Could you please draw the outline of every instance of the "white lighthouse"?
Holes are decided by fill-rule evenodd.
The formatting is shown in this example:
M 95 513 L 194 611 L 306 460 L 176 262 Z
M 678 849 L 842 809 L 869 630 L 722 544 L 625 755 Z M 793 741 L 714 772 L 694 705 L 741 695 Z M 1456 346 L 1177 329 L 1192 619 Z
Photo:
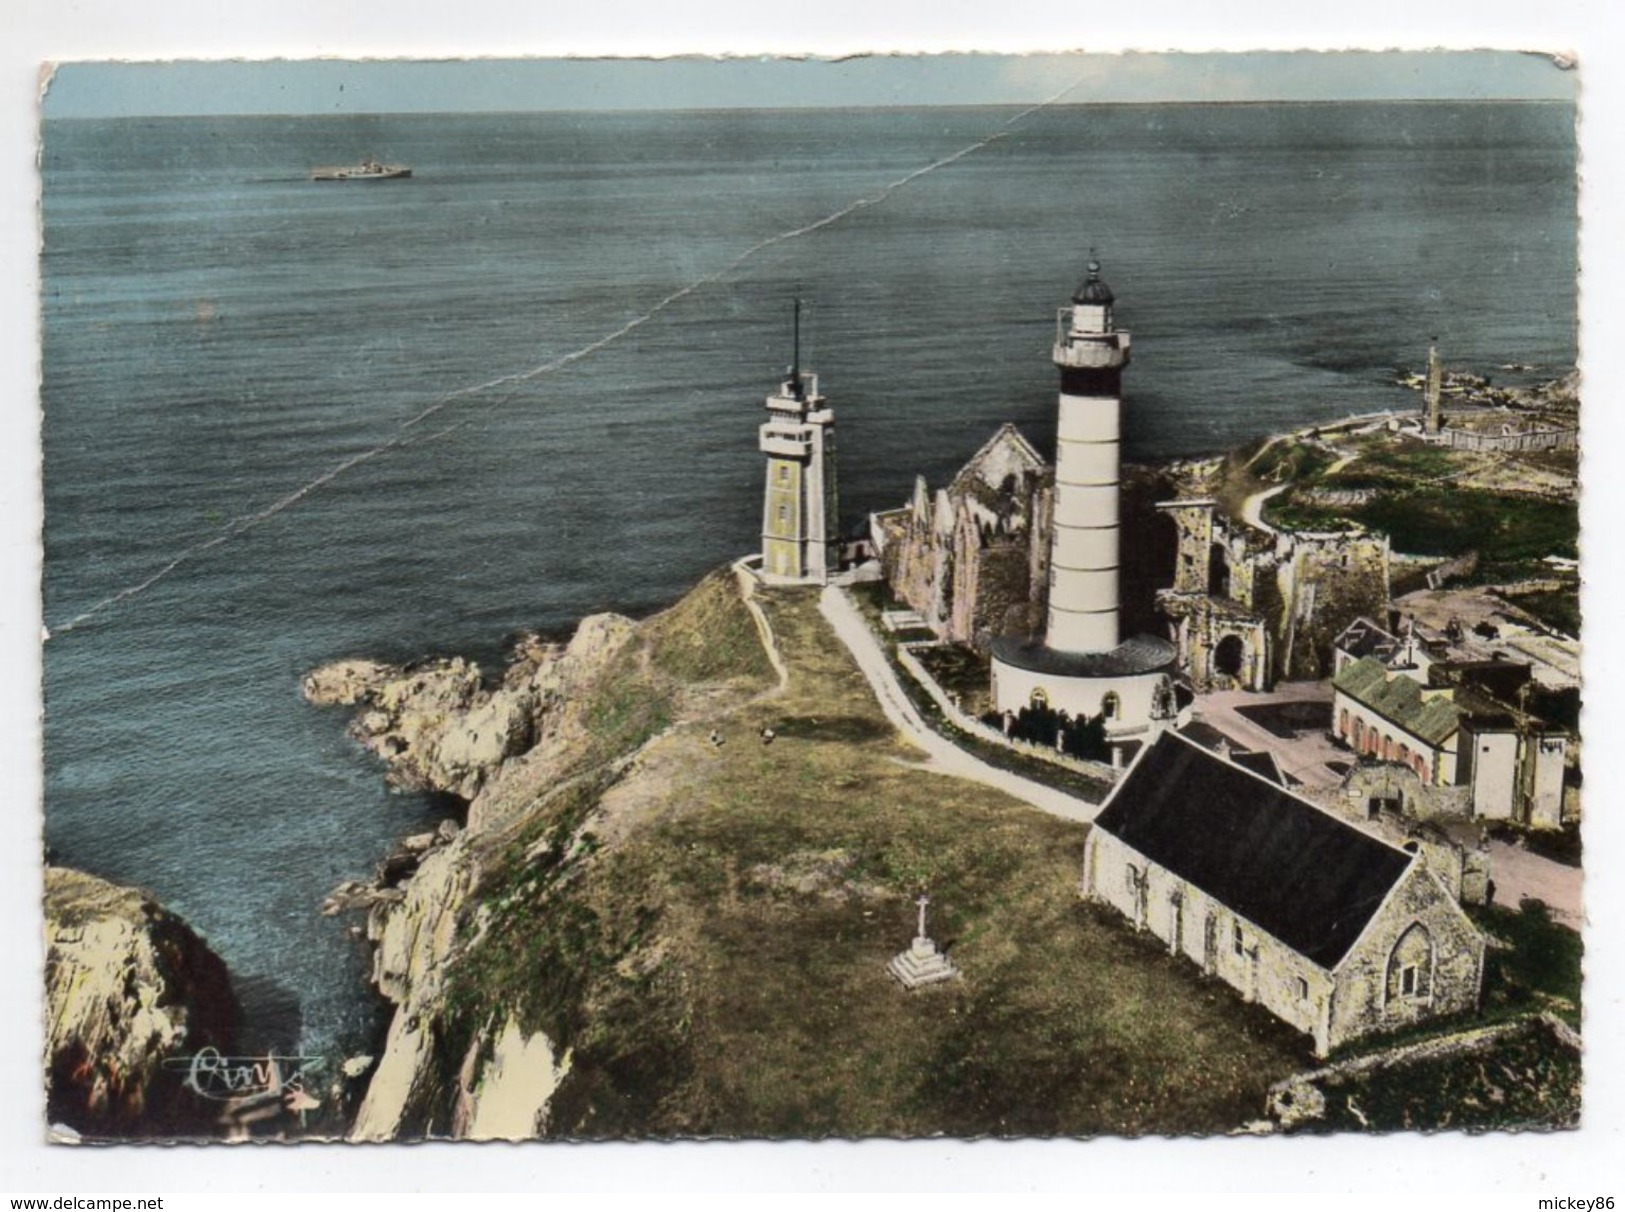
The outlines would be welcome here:
M 1143 635 L 1121 640 L 1119 619 L 1121 378 L 1130 358 L 1130 333 L 1116 328 L 1113 293 L 1100 276 L 1100 265 L 1091 258 L 1086 279 L 1058 315 L 1052 359 L 1060 372 L 1060 381 L 1047 626 L 1042 640 L 1007 637 L 994 643 L 992 668 L 995 705 L 1012 716 L 1029 707 L 1044 707 L 1078 720 L 1103 716 L 1107 738 L 1116 743 L 1148 738 L 1176 714 L 1171 672 L 1176 652 L 1167 640 Z
M 1100 278 L 1099 263 L 1090 260 L 1087 278 L 1075 294 L 1071 307 L 1059 311 L 1052 359 L 1061 372 L 1051 562 L 1052 575 L 1046 640 L 1050 648 L 1060 652 L 1095 653 L 1112 651 L 1119 640 L 1121 374 L 1130 359 L 1130 333 L 1115 329 L 1113 292 Z
M 767 457 L 762 536 L 762 574 L 770 581 L 797 583 L 824 583 L 837 568 L 839 555 L 834 413 L 818 390 L 817 376 L 799 367 L 799 329 L 801 302 L 795 301 L 793 361 L 777 393 L 766 399 L 769 418 L 759 429 L 759 448 Z

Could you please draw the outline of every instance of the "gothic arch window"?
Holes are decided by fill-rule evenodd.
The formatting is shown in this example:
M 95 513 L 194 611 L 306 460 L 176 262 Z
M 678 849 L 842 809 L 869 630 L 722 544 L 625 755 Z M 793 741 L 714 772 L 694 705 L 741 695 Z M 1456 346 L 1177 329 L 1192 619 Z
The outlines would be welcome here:
M 1245 655 L 1245 646 L 1240 636 L 1230 634 L 1222 638 L 1214 650 L 1213 659 L 1213 667 L 1216 672 L 1236 679 L 1241 676 Z
M 1108 691 L 1102 698 L 1101 707 L 1104 718 L 1108 720 L 1117 720 L 1121 714 L 1121 702 L 1120 697 L 1115 691 Z
M 1385 1002 L 1390 1003 L 1403 1003 L 1431 1000 L 1434 974 L 1435 948 L 1430 934 L 1420 922 L 1413 922 L 1399 937 L 1388 957 L 1385 985 Z

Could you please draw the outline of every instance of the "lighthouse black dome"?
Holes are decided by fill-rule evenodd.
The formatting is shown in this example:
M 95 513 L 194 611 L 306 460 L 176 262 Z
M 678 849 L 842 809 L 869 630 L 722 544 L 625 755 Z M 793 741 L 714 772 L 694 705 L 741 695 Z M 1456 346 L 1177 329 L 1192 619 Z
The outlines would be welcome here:
M 1075 292 L 1072 299 L 1075 304 L 1111 304 L 1114 300 L 1114 296 L 1109 286 L 1100 279 L 1100 264 L 1092 259 L 1088 265 L 1088 276 Z

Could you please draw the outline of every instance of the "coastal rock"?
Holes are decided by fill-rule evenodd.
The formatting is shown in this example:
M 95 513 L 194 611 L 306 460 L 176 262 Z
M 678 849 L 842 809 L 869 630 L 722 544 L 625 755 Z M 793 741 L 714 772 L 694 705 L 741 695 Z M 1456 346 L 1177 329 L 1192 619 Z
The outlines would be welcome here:
M 368 938 L 375 944 L 373 982 L 383 996 L 397 1004 L 381 1057 L 351 1129 L 351 1139 L 366 1141 L 394 1140 L 437 1094 L 434 1031 L 444 972 L 457 940 L 457 920 L 473 876 L 462 847 L 456 844 L 429 853 L 398 902 L 376 906 L 368 920 Z
M 374 945 L 373 984 L 396 1007 L 386 1040 L 349 1133 L 355 1141 L 384 1141 L 432 1130 L 487 1139 L 535 1136 L 545 1124 L 546 1110 L 571 1063 L 544 1034 L 524 1031 L 512 1020 L 477 1032 L 465 1054 L 444 1057 L 445 976 L 461 951 L 479 937 L 485 917 L 469 913 L 469 892 L 478 880 L 480 846 L 509 811 L 481 815 L 500 778 L 513 778 L 516 805 L 533 803 L 536 787 L 551 785 L 550 772 L 578 758 L 593 739 L 585 719 L 592 690 L 639 629 L 625 616 L 601 613 L 583 620 L 568 645 L 535 641 L 521 648 L 499 687 L 487 689 L 477 666 L 458 658 L 399 668 L 345 662 L 350 674 L 317 677 L 318 684 L 358 690 L 351 705 L 363 708 L 351 731 L 388 764 L 390 781 L 455 793 L 471 801 L 467 828 L 444 820 L 432 834 L 406 839 L 370 883 L 352 882 L 334 890 L 323 911 L 368 907 L 367 937 Z
M 343 660 L 314 670 L 304 678 L 302 685 L 303 696 L 313 704 L 350 706 L 360 702 L 392 675 L 397 672 L 394 667 L 366 660 Z
M 533 726 L 526 745 L 510 754 L 510 759 L 494 766 L 479 788 L 481 794 L 470 797 L 469 828 L 482 831 L 520 811 L 529 800 L 529 788 L 553 782 L 572 759 L 589 748 L 592 737 L 583 705 L 591 699 L 591 689 L 638 632 L 638 624 L 623 615 L 606 613 L 585 617 L 566 646 L 550 646 L 547 655 L 536 663 L 528 679 L 521 684 L 531 704 Z
M 544 716 L 574 695 L 599 675 L 605 665 L 637 632 L 638 625 L 627 617 L 612 613 L 601 613 L 583 618 L 567 645 L 545 645 L 530 651 L 514 669 L 528 671 L 527 677 L 515 684 L 531 695 L 540 713 Z
M 527 691 L 502 690 L 493 694 L 446 728 L 439 737 L 434 756 L 437 785 L 469 800 L 478 792 L 489 771 L 508 758 L 529 748 L 533 732 L 534 697 Z
M 637 630 L 637 624 L 623 616 L 605 613 L 584 618 L 567 646 L 531 640 L 521 644 L 499 687 L 486 688 L 479 666 L 459 657 L 394 666 L 361 659 L 340 660 L 311 672 L 303 681 L 304 696 L 314 704 L 363 707 L 351 724 L 352 735 L 387 764 L 391 783 L 408 788 L 444 792 L 472 802 L 503 764 L 551 738 L 566 746 L 581 740 L 582 728 L 570 709 L 573 702 Z
M 536 697 L 525 685 L 486 690 L 478 666 L 459 657 L 398 667 L 361 660 L 341 661 L 314 671 L 304 680 L 305 697 L 315 704 L 365 707 L 350 726 L 353 735 L 389 765 L 391 781 L 407 788 L 443 791 L 468 800 L 477 794 L 494 767 L 530 746 L 535 730 Z
M 459 1091 L 452 1135 L 464 1140 L 533 1140 L 545 1130 L 550 1103 L 571 1067 L 571 1053 L 557 1056 L 552 1041 L 542 1032 L 525 1034 L 513 1017 L 508 1017 L 493 1045 L 483 1031 L 469 1048 L 459 1075 Z
M 726 570 L 709 578 L 673 608 L 642 623 L 609 613 L 586 618 L 568 644 L 522 639 L 500 685 L 450 697 L 446 728 L 433 738 L 399 728 L 403 710 L 420 708 L 435 679 L 401 692 L 392 677 L 361 708 L 389 716 L 399 749 L 420 758 L 431 746 L 442 777 L 466 767 L 489 771 L 461 826 L 442 821 L 430 846 L 418 834 L 396 852 L 418 860 L 417 871 L 392 890 L 361 886 L 372 898 L 365 934 L 373 946 L 373 983 L 396 1009 L 349 1134 L 354 1141 L 391 1141 L 421 1135 L 513 1140 L 569 1130 L 610 1077 L 591 1051 L 599 1035 L 556 1007 L 558 998 L 581 999 L 580 1015 L 631 1024 L 644 1012 L 651 987 L 667 1000 L 667 943 L 644 932 L 644 909 L 631 910 L 640 936 L 629 942 L 614 925 L 571 926 L 596 921 L 591 876 L 604 855 L 652 822 L 714 751 L 673 717 L 687 711 L 722 712 L 771 686 L 771 669 L 736 576 Z M 696 660 L 695 655 L 744 637 L 738 660 Z M 425 677 L 423 666 L 399 677 Z
M 238 1016 L 225 965 L 182 920 L 144 893 L 68 868 L 46 867 L 45 888 L 48 1114 L 51 1123 L 67 1125 L 84 1137 L 216 1134 L 214 1107 L 184 1087 L 185 1070 L 164 1064 L 210 1047 L 230 1052 Z

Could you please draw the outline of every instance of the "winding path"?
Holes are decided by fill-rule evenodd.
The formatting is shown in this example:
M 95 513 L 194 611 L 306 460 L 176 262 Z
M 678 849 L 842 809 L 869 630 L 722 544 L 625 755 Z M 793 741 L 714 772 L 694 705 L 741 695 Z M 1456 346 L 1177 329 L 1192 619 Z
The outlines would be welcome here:
M 1244 522 L 1268 534 L 1274 535 L 1278 533 L 1277 529 L 1264 521 L 1262 517 L 1262 509 L 1265 502 L 1293 486 L 1294 481 L 1289 481 L 1250 495 L 1242 502 L 1240 513 Z M 1354 461 L 1358 456 L 1357 452 L 1339 450 L 1340 457 L 1319 474 L 1324 477 L 1337 473 Z
M 819 608 L 868 681 L 887 719 L 929 758 L 919 768 L 966 779 L 1000 790 L 1049 814 L 1077 822 L 1090 822 L 1101 807 L 984 762 L 939 735 L 921 718 L 858 608 L 839 586 L 827 586 L 821 594 Z
M 761 644 L 778 677 L 778 690 L 783 690 L 789 683 L 789 671 L 783 659 L 770 623 L 755 597 L 757 579 L 748 566 L 747 558 L 736 561 L 732 566 L 736 579 L 741 599 L 753 618 Z

